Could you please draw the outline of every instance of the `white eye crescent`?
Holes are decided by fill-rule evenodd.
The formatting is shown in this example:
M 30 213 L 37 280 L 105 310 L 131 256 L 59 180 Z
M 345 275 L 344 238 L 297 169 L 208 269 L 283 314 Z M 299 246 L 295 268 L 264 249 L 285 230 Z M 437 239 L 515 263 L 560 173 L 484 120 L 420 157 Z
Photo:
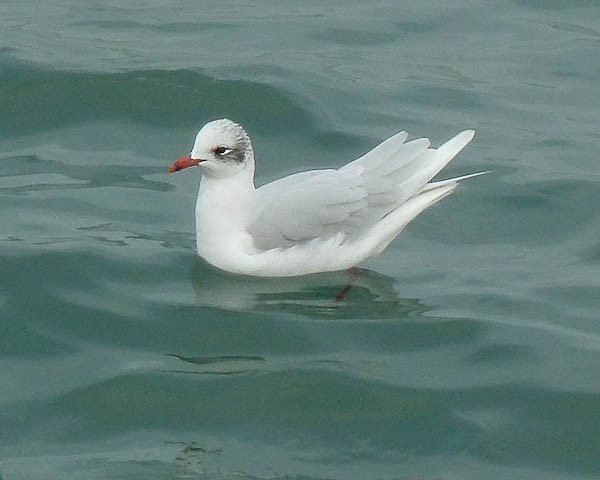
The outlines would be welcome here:
M 230 153 L 231 153 L 232 150 L 224 146 L 220 146 L 216 148 L 215 147 L 214 153 L 219 156 L 224 156 Z

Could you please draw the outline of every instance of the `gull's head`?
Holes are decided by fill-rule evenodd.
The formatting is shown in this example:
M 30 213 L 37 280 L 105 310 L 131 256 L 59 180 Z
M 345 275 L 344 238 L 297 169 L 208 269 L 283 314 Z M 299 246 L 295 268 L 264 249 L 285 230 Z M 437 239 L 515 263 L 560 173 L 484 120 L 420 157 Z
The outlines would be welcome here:
M 191 153 L 179 159 L 170 169 L 170 174 L 189 167 L 199 165 L 202 169 L 204 174 L 211 176 L 232 176 L 243 170 L 254 167 L 254 155 L 249 136 L 239 124 L 227 119 L 222 119 L 210 122 L 203 126 L 196 137 Z

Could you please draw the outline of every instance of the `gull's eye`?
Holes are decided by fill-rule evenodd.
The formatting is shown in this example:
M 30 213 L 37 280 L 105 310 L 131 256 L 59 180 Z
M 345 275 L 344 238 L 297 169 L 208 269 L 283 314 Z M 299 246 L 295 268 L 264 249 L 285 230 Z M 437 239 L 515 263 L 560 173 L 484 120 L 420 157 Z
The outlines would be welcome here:
M 215 147 L 214 153 L 219 156 L 223 156 L 226 155 L 231 152 L 231 150 L 224 146 L 220 146 L 216 148 Z

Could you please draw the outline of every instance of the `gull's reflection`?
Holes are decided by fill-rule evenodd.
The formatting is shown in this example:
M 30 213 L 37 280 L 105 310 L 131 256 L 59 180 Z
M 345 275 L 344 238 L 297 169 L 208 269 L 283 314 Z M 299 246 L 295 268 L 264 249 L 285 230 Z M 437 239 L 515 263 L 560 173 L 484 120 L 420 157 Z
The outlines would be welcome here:
M 305 315 L 309 317 L 370 320 L 377 319 L 397 319 L 412 314 L 420 314 L 429 309 L 417 299 L 401 298 L 394 288 L 395 279 L 370 270 L 362 269 L 285 278 L 259 278 L 229 274 L 216 269 L 199 258 L 194 264 L 191 273 L 191 277 L 198 304 L 225 310 L 255 312 L 279 312 Z

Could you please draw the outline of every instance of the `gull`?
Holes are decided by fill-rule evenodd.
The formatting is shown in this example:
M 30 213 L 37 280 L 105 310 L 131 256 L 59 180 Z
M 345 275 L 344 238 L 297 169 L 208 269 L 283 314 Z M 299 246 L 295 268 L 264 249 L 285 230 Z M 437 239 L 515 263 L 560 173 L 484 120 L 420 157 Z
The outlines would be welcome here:
M 173 164 L 170 173 L 196 166 L 202 171 L 195 212 L 197 253 L 206 261 L 219 269 L 236 274 L 264 277 L 288 277 L 350 269 L 383 251 L 416 215 L 453 192 L 459 181 L 486 173 L 481 172 L 440 181 L 431 181 L 474 137 L 474 130 L 464 130 L 436 149 L 430 147 L 430 141 L 424 137 L 406 142 L 408 134 L 403 131 L 392 136 L 359 158 L 337 169 L 310 170 L 290 175 L 257 188 L 254 183 L 255 169 L 255 155 L 250 138 L 242 126 L 228 119 L 220 119 L 205 124 L 197 134 L 191 152 Z

